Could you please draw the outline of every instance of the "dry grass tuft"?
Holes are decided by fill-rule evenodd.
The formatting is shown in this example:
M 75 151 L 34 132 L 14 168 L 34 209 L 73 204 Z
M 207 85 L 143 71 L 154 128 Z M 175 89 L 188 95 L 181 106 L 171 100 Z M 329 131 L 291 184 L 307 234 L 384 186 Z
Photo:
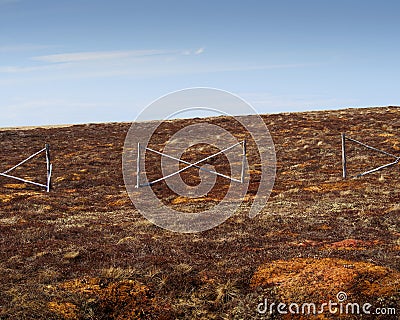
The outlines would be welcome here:
M 233 281 L 229 280 L 225 283 L 217 285 L 216 290 L 215 288 L 216 293 L 216 297 L 214 302 L 217 304 L 224 304 L 235 298 L 239 295 L 240 291 L 236 285 L 237 284 Z
M 128 279 L 132 278 L 135 273 L 135 270 L 131 268 L 110 267 L 109 267 L 102 270 L 101 275 L 104 278 L 108 279 L 121 280 Z
M 80 256 L 80 252 L 78 251 L 72 251 L 65 253 L 63 256 L 64 259 L 71 260 L 78 258 Z
M 175 271 L 178 272 L 185 273 L 183 274 L 190 273 L 193 269 L 193 267 L 191 265 L 184 263 L 182 263 L 180 264 L 175 267 Z

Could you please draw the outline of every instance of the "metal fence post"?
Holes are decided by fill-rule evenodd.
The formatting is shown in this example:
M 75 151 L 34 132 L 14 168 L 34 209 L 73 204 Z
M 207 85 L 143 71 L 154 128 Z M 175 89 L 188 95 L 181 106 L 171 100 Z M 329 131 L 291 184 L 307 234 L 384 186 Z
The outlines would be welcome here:
M 346 136 L 343 132 L 342 135 L 342 160 L 343 174 L 343 178 L 347 178 L 347 170 L 346 149 L 346 140 L 348 140 L 355 143 L 360 145 L 366 148 L 393 158 L 395 159 L 394 161 L 389 163 L 372 169 L 356 175 L 355 177 L 361 177 L 365 175 L 373 173 L 392 166 L 399 163 L 400 161 L 400 157 L 385 151 L 376 148 L 354 139 Z
M 140 163 L 140 154 L 141 156 L 140 149 L 140 144 L 138 141 L 137 148 L 137 171 L 136 182 L 136 186 L 134 187 L 139 188 L 140 186 L 140 172 L 141 168 Z
M 165 180 L 186 170 L 192 167 L 198 168 L 198 169 L 230 180 L 234 182 L 243 183 L 245 174 L 246 152 L 246 142 L 242 141 L 234 144 L 226 148 L 193 163 L 174 157 L 159 151 L 153 149 L 148 147 L 143 147 L 143 150 L 152 152 L 161 156 L 178 161 L 178 162 L 186 164 L 187 166 L 172 173 L 152 181 L 140 184 L 140 169 L 141 171 L 140 160 L 141 155 L 140 148 L 141 148 L 139 142 L 138 145 L 137 164 L 136 183 L 135 187 L 137 188 L 146 186 L 150 186 L 163 180 Z M 243 151 L 242 162 L 241 179 L 237 179 L 212 170 L 207 169 L 199 165 L 201 163 L 218 155 L 228 151 L 242 144 L 243 143 Z
M 49 144 L 45 144 L 46 163 L 47 171 L 47 184 L 46 191 L 49 192 L 52 186 L 51 183 L 52 167 L 50 153 L 50 146 Z
M 47 192 L 49 192 L 51 188 L 51 183 L 52 167 L 50 153 L 50 148 L 49 144 L 45 144 L 45 147 L 37 152 L 31 155 L 17 164 L 3 172 L 0 172 L 0 176 L 12 179 L 44 188 L 45 188 Z M 46 169 L 47 171 L 46 184 L 40 183 L 33 181 L 25 179 L 12 175 L 9 174 L 10 172 L 19 167 L 30 160 L 38 155 L 43 152 L 45 152 L 46 158 Z
M 346 138 L 344 133 L 341 134 L 342 148 L 342 164 L 343 178 L 345 179 L 347 176 L 347 171 L 346 154 L 346 149 L 345 140 Z
M 243 140 L 243 147 L 242 162 L 241 179 L 241 183 L 244 183 L 246 161 L 247 155 L 246 144 L 246 140 Z

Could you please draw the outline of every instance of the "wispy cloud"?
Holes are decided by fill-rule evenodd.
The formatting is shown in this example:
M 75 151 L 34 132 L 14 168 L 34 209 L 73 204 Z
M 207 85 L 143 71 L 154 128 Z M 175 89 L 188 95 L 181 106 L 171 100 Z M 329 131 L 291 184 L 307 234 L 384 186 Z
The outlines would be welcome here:
M 24 52 L 29 52 L 54 48 L 56 48 L 60 46 L 48 45 L 26 44 L 20 44 L 18 45 L 4 45 L 0 46 L 0 53 L 5 53 Z
M 198 49 L 193 53 L 196 55 L 202 54 L 205 50 L 205 49 L 206 48 L 202 47 Z
M 252 66 L 247 63 L 221 61 L 218 57 L 212 60 L 206 59 L 202 55 L 205 51 L 205 47 L 199 47 L 194 50 L 174 50 L 158 49 L 79 52 L 62 53 L 32 56 L 25 61 L 23 65 L 0 66 L 0 74 L 17 74 L 30 73 L 35 74 L 35 81 L 42 79 L 53 80 L 77 78 L 99 78 L 125 76 L 141 78 L 171 75 L 181 75 L 228 72 L 248 72 L 259 70 L 301 68 L 311 66 L 306 64 L 272 64 L 268 65 L 255 62 Z M 3 47 L 4 50 L 18 49 L 18 47 Z M 26 49 L 30 46 L 24 46 L 19 49 Z M 32 79 L 33 77 L 27 77 L 23 80 Z M 64 72 L 58 72 L 61 68 Z
M 107 51 L 85 52 L 67 53 L 38 56 L 31 58 L 32 60 L 50 63 L 58 63 L 77 62 L 86 61 L 105 60 L 126 58 L 141 57 L 145 57 L 157 55 L 163 55 L 177 53 L 173 51 L 159 50 L 127 50 L 125 51 Z
M 195 50 L 184 50 L 182 53 L 182 55 L 190 55 L 195 54 L 193 55 L 198 55 L 202 54 L 205 50 L 205 48 L 203 47 L 201 47 Z
M 74 75 L 86 77 L 90 76 L 97 77 L 125 75 L 146 75 L 163 74 L 172 72 L 170 66 L 172 61 L 177 64 L 176 59 L 183 54 L 182 50 L 171 50 L 149 49 L 147 50 L 129 50 L 107 51 L 78 52 L 43 55 L 30 57 L 23 65 L 18 65 L 0 66 L 0 74 L 10 74 L 27 73 L 41 71 L 49 71 L 60 68 L 68 69 L 70 73 L 64 73 L 64 77 L 69 77 Z M 5 52 L 14 52 L 44 49 L 49 46 L 34 45 L 24 44 L 26 45 L 0 46 L 0 53 Z M 204 50 L 204 48 L 200 48 L 194 51 L 189 51 L 191 55 L 200 55 Z M 179 69 L 179 63 L 173 67 Z
M 55 69 L 59 69 L 64 67 L 66 66 L 56 65 L 44 65 L 40 66 L 0 66 L 0 74 L 11 74 L 26 73 L 39 71 L 43 71 Z

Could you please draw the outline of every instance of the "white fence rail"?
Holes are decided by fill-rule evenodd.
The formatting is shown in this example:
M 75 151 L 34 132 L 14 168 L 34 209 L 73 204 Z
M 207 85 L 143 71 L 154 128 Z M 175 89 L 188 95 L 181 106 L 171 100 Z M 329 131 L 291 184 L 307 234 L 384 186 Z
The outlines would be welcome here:
M 19 181 L 41 187 L 46 189 L 47 192 L 49 192 L 51 188 L 51 184 L 52 166 L 50 154 L 50 145 L 46 143 L 44 148 L 31 155 L 22 161 L 12 167 L 8 169 L 3 172 L 0 172 L 0 176 L 1 176 Z M 25 179 L 12 175 L 9 174 L 9 173 L 40 154 L 45 152 L 46 160 L 46 170 L 47 168 L 46 184 L 44 184 L 29 180 Z
M 235 182 L 242 183 L 244 182 L 245 171 L 246 157 L 247 153 L 246 148 L 246 140 L 239 142 L 202 159 L 193 163 L 188 162 L 183 160 L 169 155 L 155 150 L 151 148 L 141 146 L 138 142 L 137 164 L 136 183 L 136 188 L 147 186 L 150 186 L 156 183 L 169 178 L 182 172 L 192 167 L 194 167 L 206 172 L 228 179 Z M 142 184 L 141 185 L 140 178 L 141 168 L 140 164 L 141 158 L 141 150 L 146 150 L 157 154 L 177 161 L 182 163 L 187 164 L 187 166 L 172 173 L 168 175 L 152 181 Z M 242 147 L 242 159 L 241 178 L 237 179 L 212 170 L 207 169 L 198 165 L 205 161 L 241 145 Z
M 342 144 L 342 166 L 343 178 L 347 178 L 348 174 L 347 173 L 347 161 L 346 144 L 346 140 L 356 143 L 366 148 L 380 153 L 386 155 L 395 159 L 395 161 L 389 163 L 372 169 L 361 173 L 354 176 L 352 177 L 361 177 L 381 170 L 385 168 L 390 167 L 400 162 L 400 157 L 397 156 L 387 152 L 368 145 L 359 141 L 346 136 L 343 132 L 341 136 Z

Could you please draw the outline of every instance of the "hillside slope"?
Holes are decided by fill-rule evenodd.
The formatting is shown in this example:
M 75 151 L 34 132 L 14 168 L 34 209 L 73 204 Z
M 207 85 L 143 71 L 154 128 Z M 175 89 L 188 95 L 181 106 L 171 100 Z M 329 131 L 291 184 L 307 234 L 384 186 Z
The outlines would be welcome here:
M 400 155 L 400 107 L 278 114 L 262 116 L 274 140 L 277 160 L 277 169 L 275 185 L 267 204 L 253 220 L 246 216 L 245 209 L 258 187 L 257 157 L 255 151 L 249 147 L 250 188 L 242 211 L 216 228 L 196 234 L 182 234 L 170 232 L 151 224 L 135 210 L 126 192 L 122 175 L 121 162 L 124 140 L 130 124 L 120 123 L 79 125 L 67 127 L 0 131 L 1 172 L 50 143 L 53 159 L 53 189 L 50 193 L 0 177 L 0 319 L 175 319 L 237 319 L 286 318 L 278 314 L 257 314 L 257 305 L 265 299 L 277 302 L 326 302 L 341 291 L 348 293 L 348 301 L 369 303 L 375 307 L 394 308 L 400 313 L 400 224 L 399 165 L 361 178 L 343 180 L 341 176 L 341 133 L 396 155 Z M 166 205 L 201 210 L 219 201 L 226 182 L 220 180 L 213 194 L 198 201 L 173 196 L 162 183 L 153 189 Z M 168 121 L 152 143 L 161 145 L 179 128 L 204 121 L 224 127 L 239 138 L 244 138 L 240 128 L 228 117 Z M 348 170 L 352 175 L 391 161 L 377 153 L 367 151 L 359 145 L 348 143 Z M 39 156 L 16 171 L 22 177 L 43 180 L 46 168 Z M 396 316 L 371 315 L 370 319 L 396 319 Z M 223 170 L 223 158 L 215 162 Z M 190 172 L 188 178 L 196 179 L 196 172 Z M 192 160 L 197 156 L 190 152 L 186 156 Z M 326 314 L 325 319 L 335 319 L 334 315 Z M 360 318 L 341 314 L 341 318 Z

